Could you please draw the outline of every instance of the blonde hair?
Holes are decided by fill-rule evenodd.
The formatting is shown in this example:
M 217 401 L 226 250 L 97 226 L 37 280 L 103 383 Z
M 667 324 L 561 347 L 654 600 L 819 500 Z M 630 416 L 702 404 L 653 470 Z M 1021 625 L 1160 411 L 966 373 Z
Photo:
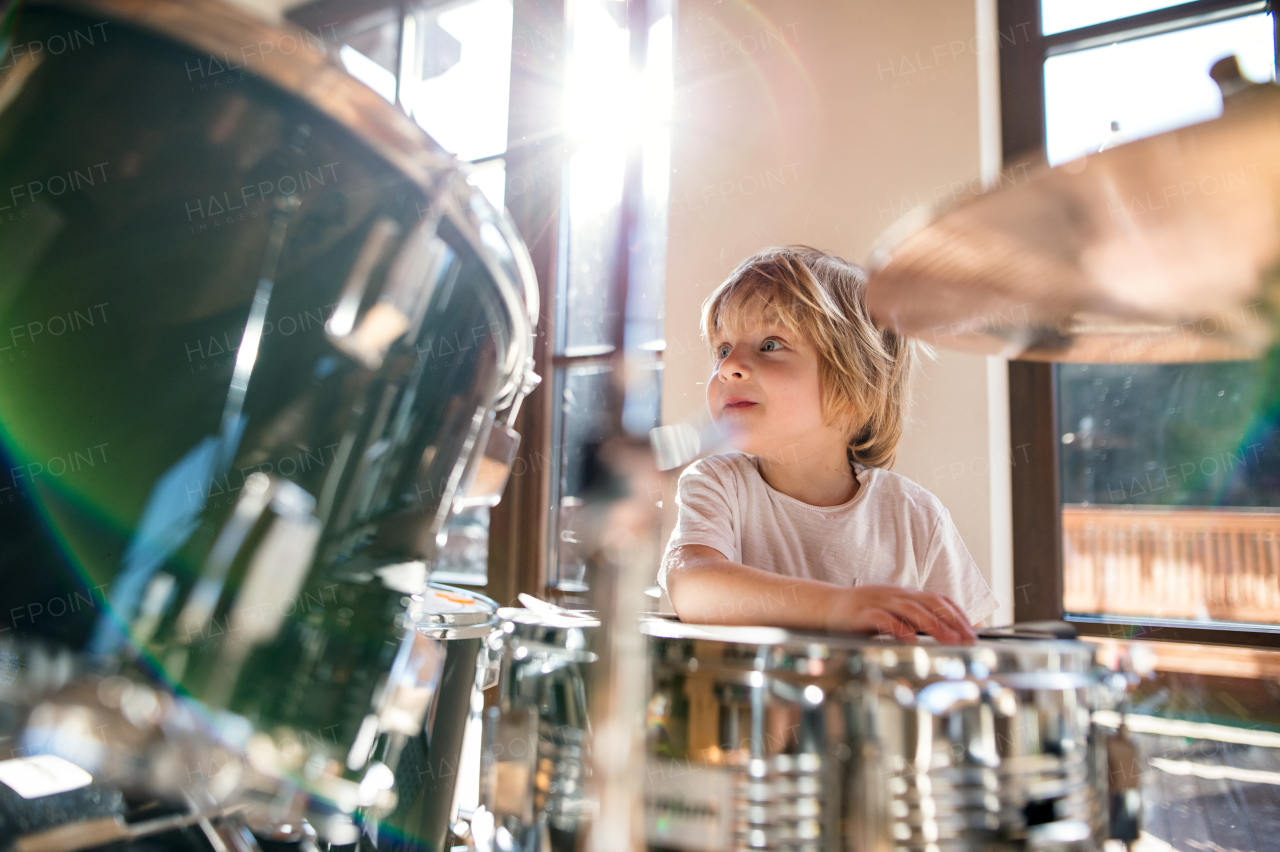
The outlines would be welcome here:
M 752 304 L 762 303 L 763 321 L 780 325 L 811 343 L 818 352 L 823 419 L 844 428 L 853 460 L 874 467 L 889 467 L 908 420 L 912 379 L 920 356 L 932 354 L 925 345 L 878 325 L 867 312 L 864 295 L 868 275 L 862 267 L 805 245 L 768 248 L 744 260 L 702 304 L 702 335 L 713 348 L 720 329 L 743 329 Z

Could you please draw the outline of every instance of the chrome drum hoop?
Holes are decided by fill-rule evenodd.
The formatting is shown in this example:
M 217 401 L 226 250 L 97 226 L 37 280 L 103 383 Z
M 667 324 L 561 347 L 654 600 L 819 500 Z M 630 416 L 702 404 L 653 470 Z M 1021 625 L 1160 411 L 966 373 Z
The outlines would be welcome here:
M 1104 747 L 1090 715 L 1108 701 L 1090 644 L 1070 640 L 984 640 L 971 647 L 890 644 L 853 637 L 802 634 L 770 628 L 723 628 L 654 621 L 641 626 L 649 638 L 653 685 L 648 719 L 650 778 L 645 807 L 651 847 L 706 850 L 746 847 L 765 849 L 1095 849 L 1106 835 Z
M 1090 643 L 1058 640 L 985 640 L 966 648 L 927 647 L 873 650 L 864 655 L 862 678 L 846 687 L 852 711 L 863 716 L 867 734 L 853 761 L 861 790 L 863 843 L 920 851 L 930 848 L 981 848 L 987 843 L 1029 849 L 1098 849 L 1107 833 L 1105 745 L 1101 733 L 1093 728 L 1092 713 L 1109 702 Z
M 849 669 L 866 643 L 850 637 L 808 636 L 776 628 L 699 626 L 656 619 L 641 624 L 641 630 L 648 638 L 652 685 L 646 717 L 649 763 L 645 799 L 646 824 L 650 848 L 696 850 L 763 849 L 824 850 L 841 848 L 842 800 L 856 734 L 844 712 L 844 687 L 857 678 Z

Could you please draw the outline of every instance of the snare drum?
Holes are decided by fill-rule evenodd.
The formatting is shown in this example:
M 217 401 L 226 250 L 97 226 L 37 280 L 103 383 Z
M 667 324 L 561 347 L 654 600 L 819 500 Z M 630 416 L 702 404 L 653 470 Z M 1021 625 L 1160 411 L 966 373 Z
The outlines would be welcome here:
M 648 710 L 650 769 L 645 802 L 650 846 L 657 849 L 884 850 L 1097 849 L 1106 835 L 1105 749 L 1090 712 L 1110 705 L 1090 644 L 1064 640 L 984 640 L 971 647 L 897 645 L 851 637 L 807 635 L 771 628 L 703 627 L 653 621 L 641 627 L 649 637 L 653 684 Z
M 522 608 L 502 608 L 502 633 L 494 635 L 493 646 L 501 658 L 497 706 L 489 709 L 485 724 L 485 749 L 482 782 L 482 802 L 495 821 L 495 830 L 504 834 L 496 848 L 513 848 L 528 852 L 545 849 L 543 832 L 556 848 L 575 848 L 575 841 L 595 809 L 586 792 L 585 776 L 588 724 L 587 684 L 589 667 L 597 658 L 589 649 L 592 634 L 600 621 L 582 616 L 538 613 Z

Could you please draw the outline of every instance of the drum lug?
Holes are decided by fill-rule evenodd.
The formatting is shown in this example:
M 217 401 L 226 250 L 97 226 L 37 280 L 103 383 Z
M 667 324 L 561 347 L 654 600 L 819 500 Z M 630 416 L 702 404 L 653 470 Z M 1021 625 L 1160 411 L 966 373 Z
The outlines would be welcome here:
M 519 433 L 507 425 L 496 423 L 494 411 L 486 413 L 481 435 L 477 440 L 477 446 L 483 446 L 483 452 L 472 452 L 453 503 L 454 512 L 478 506 L 496 506 L 500 501 L 515 461 L 521 437 Z
M 483 691 L 497 685 L 499 681 L 502 661 L 502 638 L 504 634 L 501 628 L 496 628 L 486 639 L 479 652 L 481 658 L 477 665 L 479 669 L 477 679 L 479 689 Z

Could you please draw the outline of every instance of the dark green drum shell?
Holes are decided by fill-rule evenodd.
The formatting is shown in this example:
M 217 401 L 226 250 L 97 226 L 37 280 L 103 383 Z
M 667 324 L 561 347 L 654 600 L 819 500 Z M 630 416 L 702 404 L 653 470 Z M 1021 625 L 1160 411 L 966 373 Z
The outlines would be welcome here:
M 183 599 L 250 475 L 262 473 L 292 481 L 315 500 L 314 515 L 326 527 L 320 551 L 335 554 L 367 540 L 378 518 L 402 512 L 431 518 L 447 493 L 476 419 L 510 378 L 511 318 L 474 236 L 448 218 L 438 228 L 451 253 L 435 280 L 422 282 L 432 301 L 417 329 L 392 346 L 383 365 L 373 370 L 335 348 L 324 328 L 363 249 L 379 225 L 397 235 L 369 274 L 374 296 L 392 261 L 439 202 L 340 124 L 244 69 L 211 74 L 208 56 L 142 30 L 45 6 L 22 6 L 13 15 L 12 50 L 0 60 L 0 544 L 2 629 L 82 648 L 111 601 L 111 623 L 135 622 L 151 580 L 161 571 L 174 577 L 170 600 Z M 264 272 L 274 280 L 242 407 L 228 403 L 248 321 Z M 299 204 L 285 225 L 277 264 L 265 263 L 279 202 L 289 196 Z M 461 178 L 442 173 L 441 187 Z

